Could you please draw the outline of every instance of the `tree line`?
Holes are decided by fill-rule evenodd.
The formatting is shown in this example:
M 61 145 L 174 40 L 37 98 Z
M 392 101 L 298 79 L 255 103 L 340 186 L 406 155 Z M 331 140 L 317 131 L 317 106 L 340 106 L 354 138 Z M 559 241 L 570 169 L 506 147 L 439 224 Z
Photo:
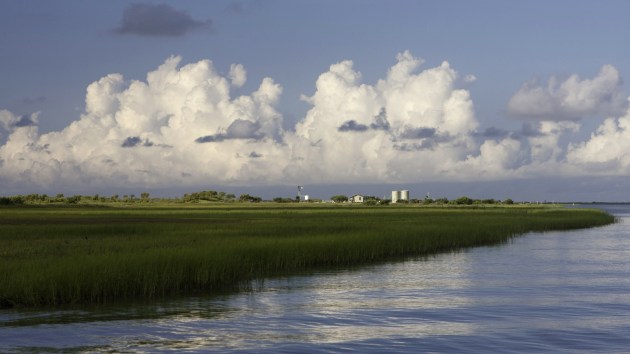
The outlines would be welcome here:
M 108 196 L 98 194 L 90 195 L 78 195 L 66 196 L 63 194 L 50 195 L 44 194 L 31 194 L 0 197 L 0 205 L 17 205 L 40 204 L 90 204 L 98 203 L 102 204 L 117 203 L 158 203 L 162 202 L 179 203 L 223 202 L 261 202 L 262 198 L 247 194 L 243 194 L 238 197 L 234 194 L 211 190 L 203 191 L 186 194 L 180 197 L 170 198 L 165 198 L 161 197 L 157 198 L 151 197 L 150 192 L 142 192 L 138 195 L 134 194 L 115 194 Z
M 237 197 L 235 194 L 211 190 L 206 190 L 198 192 L 187 193 L 180 197 L 170 198 L 152 198 L 148 192 L 141 192 L 138 196 L 134 194 L 114 195 L 106 196 L 98 194 L 90 195 L 78 195 L 66 196 L 62 194 L 51 195 L 43 194 L 36 194 L 18 195 L 6 197 L 0 197 L 0 205 L 69 204 L 97 204 L 120 203 L 132 204 L 139 203 L 239 203 L 257 203 L 265 201 L 260 197 L 248 194 L 242 194 Z M 450 200 L 446 198 L 431 199 L 431 198 L 403 200 L 398 200 L 397 204 L 450 205 L 502 204 L 514 204 L 512 199 L 499 200 L 493 199 L 473 199 L 466 196 Z M 374 196 L 364 196 L 364 205 L 390 205 L 391 200 Z M 276 197 L 269 201 L 280 203 L 296 203 L 303 202 L 298 198 Z M 350 200 L 349 196 L 341 195 L 334 195 L 329 199 L 335 203 L 344 203 Z M 321 202 L 321 199 L 312 199 L 308 202 Z
M 447 198 L 442 198 L 434 199 L 430 198 L 418 199 L 414 198 L 409 200 L 398 200 L 396 204 L 419 204 L 430 205 L 434 204 L 439 205 L 467 205 L 490 204 L 505 204 L 509 205 L 514 204 L 513 200 L 509 198 L 504 200 L 490 199 L 473 199 L 467 196 L 463 196 L 458 198 L 450 200 Z M 369 205 L 386 205 L 391 203 L 391 199 L 380 198 L 373 196 L 363 196 L 363 203 Z M 334 203 L 342 203 L 349 202 L 350 198 L 344 195 L 335 195 L 330 198 Z

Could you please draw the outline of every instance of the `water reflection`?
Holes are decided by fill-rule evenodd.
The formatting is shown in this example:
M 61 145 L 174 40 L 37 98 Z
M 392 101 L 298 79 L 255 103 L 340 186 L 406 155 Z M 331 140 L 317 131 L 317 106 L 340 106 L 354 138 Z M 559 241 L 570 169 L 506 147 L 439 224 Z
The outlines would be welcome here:
M 622 223 L 602 228 L 579 231 L 530 234 L 501 247 L 486 247 L 405 262 L 301 276 L 272 279 L 252 284 L 251 291 L 219 296 L 186 298 L 161 303 L 92 308 L 21 311 L 0 310 L 0 352 L 128 352 L 132 351 L 295 352 L 413 352 L 424 351 L 455 352 L 624 351 L 630 342 L 630 255 L 630 223 L 624 218 Z

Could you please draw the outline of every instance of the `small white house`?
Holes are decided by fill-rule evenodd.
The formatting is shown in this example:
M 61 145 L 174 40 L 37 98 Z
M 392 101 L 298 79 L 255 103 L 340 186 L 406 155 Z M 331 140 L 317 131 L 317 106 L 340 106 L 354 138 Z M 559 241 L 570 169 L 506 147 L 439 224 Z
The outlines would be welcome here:
M 364 201 L 364 196 L 360 195 L 353 195 L 350 199 L 351 202 L 354 203 L 363 203 Z

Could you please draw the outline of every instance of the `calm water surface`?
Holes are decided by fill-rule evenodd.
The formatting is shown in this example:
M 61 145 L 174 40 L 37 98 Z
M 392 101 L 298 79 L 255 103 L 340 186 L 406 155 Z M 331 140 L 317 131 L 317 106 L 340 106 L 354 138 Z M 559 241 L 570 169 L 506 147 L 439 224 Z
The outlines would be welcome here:
M 114 307 L 30 310 L 0 310 L 0 352 L 166 352 L 173 351 L 234 353 L 325 352 L 343 353 L 418 352 L 562 352 L 573 353 L 630 352 L 630 207 L 613 205 L 609 210 L 622 218 L 620 223 L 601 228 L 567 232 L 532 233 L 515 239 L 507 245 L 479 248 L 412 261 L 302 276 L 267 280 L 252 291 L 216 297 L 188 298 L 155 304 Z

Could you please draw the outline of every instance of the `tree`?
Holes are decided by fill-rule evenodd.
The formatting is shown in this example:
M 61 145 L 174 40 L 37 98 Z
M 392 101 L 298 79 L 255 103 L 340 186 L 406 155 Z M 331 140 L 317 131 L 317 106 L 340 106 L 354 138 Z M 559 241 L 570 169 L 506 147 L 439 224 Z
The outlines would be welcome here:
M 341 203 L 346 202 L 348 201 L 348 197 L 344 195 L 336 195 L 331 197 L 331 200 L 336 203 Z
M 12 196 L 10 197 L 0 197 L 0 205 L 20 205 L 24 204 L 24 198 L 21 196 Z
M 149 201 L 150 194 L 147 192 L 143 192 L 142 191 L 141 196 L 142 201 L 147 202 Z
M 514 201 L 511 199 L 509 198 L 503 201 L 504 204 L 510 205 L 514 204 Z
M 448 198 L 439 198 L 435 200 L 435 203 L 438 204 L 449 204 L 449 202 Z
M 456 204 L 461 205 L 469 205 L 473 204 L 473 200 L 470 198 L 466 196 L 463 196 L 455 200 Z
M 66 198 L 66 202 L 70 204 L 76 204 L 81 200 L 81 196 L 79 195 L 73 195 L 75 196 L 68 197 Z
M 240 194 L 239 201 L 242 202 L 248 202 L 257 203 L 262 201 L 262 198 L 256 196 L 252 196 L 248 194 L 242 194 L 241 196 Z

